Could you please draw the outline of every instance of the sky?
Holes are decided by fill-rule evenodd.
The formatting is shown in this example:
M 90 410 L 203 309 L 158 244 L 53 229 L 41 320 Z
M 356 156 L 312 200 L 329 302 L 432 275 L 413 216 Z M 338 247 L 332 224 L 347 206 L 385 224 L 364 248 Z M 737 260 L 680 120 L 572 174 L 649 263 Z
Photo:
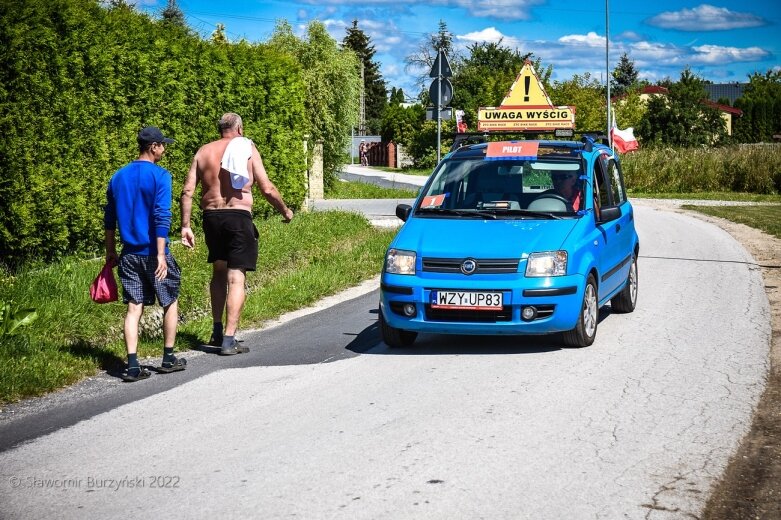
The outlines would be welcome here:
M 474 43 L 501 39 L 505 46 L 539 57 L 544 65 L 553 65 L 553 81 L 563 81 L 587 73 L 603 83 L 607 75 L 605 32 L 609 34 L 609 71 L 613 69 L 624 52 L 633 61 L 640 78 L 654 82 L 667 78 L 676 80 L 687 66 L 699 76 L 715 83 L 747 82 L 749 73 L 781 69 L 781 0 L 757 0 L 750 2 L 735 0 L 681 1 L 659 0 L 649 2 L 607 1 L 575 2 L 568 0 L 272 0 L 245 0 L 216 2 L 205 0 L 176 0 L 190 26 L 206 38 L 213 32 L 217 23 L 223 23 L 229 40 L 267 41 L 279 19 L 286 19 L 298 35 L 304 35 L 307 24 L 315 19 L 322 22 L 336 41 L 340 43 L 355 20 L 374 46 L 381 73 L 389 91 L 392 87 L 403 88 L 406 96 L 417 96 L 416 80 L 421 72 L 405 68 L 405 58 L 418 50 L 429 34 L 437 32 L 440 20 L 445 22 L 457 49 L 463 52 Z M 138 8 L 158 14 L 165 6 L 167 0 L 138 0 Z

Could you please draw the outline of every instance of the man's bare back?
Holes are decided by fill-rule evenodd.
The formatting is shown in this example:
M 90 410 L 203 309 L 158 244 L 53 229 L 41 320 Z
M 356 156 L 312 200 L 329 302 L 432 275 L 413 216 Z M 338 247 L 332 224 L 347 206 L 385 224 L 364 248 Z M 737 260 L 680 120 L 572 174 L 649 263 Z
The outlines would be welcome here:
M 253 185 L 254 174 L 252 168 L 254 162 L 248 159 L 248 170 L 250 174 L 249 182 L 240 190 L 233 188 L 228 171 L 221 167 L 221 159 L 232 137 L 225 137 L 202 146 L 195 155 L 193 162 L 196 167 L 196 175 L 202 186 L 200 207 L 205 210 L 222 209 L 239 209 L 251 211 L 253 202 L 251 190 Z M 253 155 L 257 153 L 253 143 Z
M 283 217 L 285 222 L 290 222 L 294 214 L 285 204 L 279 192 L 269 178 L 258 150 L 253 142 L 251 149 L 251 155 L 248 160 L 249 181 L 240 189 L 236 189 L 232 186 L 229 172 L 221 167 L 223 154 L 233 138 L 243 136 L 243 127 L 239 116 L 235 114 L 226 114 L 222 119 L 232 115 L 233 127 L 228 123 L 221 131 L 221 138 L 204 145 L 196 152 L 183 185 L 181 202 L 182 242 L 189 247 L 193 247 L 195 238 L 190 226 L 192 203 L 197 184 L 202 184 L 202 190 L 200 207 L 204 210 L 236 209 L 251 212 L 253 204 L 252 187 L 257 186 L 263 196 Z

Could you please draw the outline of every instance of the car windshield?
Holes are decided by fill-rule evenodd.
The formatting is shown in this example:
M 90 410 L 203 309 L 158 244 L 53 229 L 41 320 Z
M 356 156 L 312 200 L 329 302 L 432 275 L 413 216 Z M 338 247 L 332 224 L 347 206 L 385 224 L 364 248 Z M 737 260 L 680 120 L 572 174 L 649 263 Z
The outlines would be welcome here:
M 419 214 L 473 216 L 477 218 L 485 218 L 487 214 L 500 218 L 558 218 L 578 215 L 578 211 L 583 209 L 583 161 L 576 151 L 541 154 L 534 158 L 491 158 L 456 155 L 444 161 L 435 172 L 416 209 Z

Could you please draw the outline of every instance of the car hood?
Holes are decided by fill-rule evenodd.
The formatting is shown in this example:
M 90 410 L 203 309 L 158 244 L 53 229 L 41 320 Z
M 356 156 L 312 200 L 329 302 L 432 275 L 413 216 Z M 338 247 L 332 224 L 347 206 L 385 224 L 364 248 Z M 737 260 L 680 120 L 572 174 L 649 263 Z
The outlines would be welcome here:
M 533 252 L 555 250 L 560 249 L 564 241 L 578 222 L 578 219 L 544 220 L 530 220 L 513 219 L 501 220 L 425 218 L 411 218 L 401 229 L 393 244 L 394 248 L 415 251 L 421 256 L 444 258 L 521 258 Z

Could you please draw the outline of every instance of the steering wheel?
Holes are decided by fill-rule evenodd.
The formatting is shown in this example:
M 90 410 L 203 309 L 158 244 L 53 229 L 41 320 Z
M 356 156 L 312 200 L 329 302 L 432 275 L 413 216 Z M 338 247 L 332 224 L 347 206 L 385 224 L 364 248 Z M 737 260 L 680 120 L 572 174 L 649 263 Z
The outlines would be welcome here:
M 527 209 L 532 211 L 553 212 L 562 212 L 567 211 L 570 206 L 566 198 L 556 193 L 543 193 L 529 203 Z
M 537 197 L 535 200 L 550 199 L 552 199 L 557 200 L 562 202 L 566 205 L 570 205 L 570 201 L 568 200 L 564 197 L 558 194 L 554 193 L 546 193 Z

